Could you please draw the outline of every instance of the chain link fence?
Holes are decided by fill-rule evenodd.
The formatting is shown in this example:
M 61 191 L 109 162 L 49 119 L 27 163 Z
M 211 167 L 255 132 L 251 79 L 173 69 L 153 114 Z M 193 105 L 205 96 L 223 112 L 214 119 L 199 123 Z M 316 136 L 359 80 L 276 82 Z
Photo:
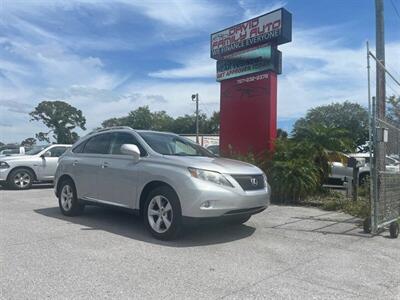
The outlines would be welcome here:
M 397 237 L 399 232 L 399 227 L 398 220 L 400 216 L 400 115 L 390 113 L 394 110 L 400 112 L 400 106 L 395 108 L 396 102 L 387 101 L 384 106 L 381 102 L 375 101 L 375 96 L 371 101 L 370 85 L 369 81 L 368 89 L 370 108 L 370 136 L 371 174 L 371 218 L 366 220 L 369 230 L 375 234 L 385 227 L 389 226 L 391 237 Z M 370 81 L 370 66 L 369 61 L 371 57 L 376 64 L 376 68 L 384 71 L 388 76 L 389 81 L 383 80 L 385 89 L 389 87 L 392 92 L 394 99 L 398 99 L 400 92 L 400 83 L 374 55 L 368 50 L 368 78 Z M 364 228 L 366 232 L 366 227 L 364 222 Z
M 376 126 L 375 131 L 379 132 L 379 131 L 383 132 L 383 139 L 386 140 L 382 142 L 385 156 L 385 161 L 384 170 L 376 170 L 376 181 L 375 185 L 377 189 L 377 198 L 374 202 L 376 207 L 375 212 L 375 231 L 382 227 L 387 225 L 399 218 L 400 214 L 400 167 L 397 160 L 399 158 L 400 150 L 400 128 L 399 128 L 387 121 L 376 119 Z M 381 143 L 378 139 L 375 143 Z

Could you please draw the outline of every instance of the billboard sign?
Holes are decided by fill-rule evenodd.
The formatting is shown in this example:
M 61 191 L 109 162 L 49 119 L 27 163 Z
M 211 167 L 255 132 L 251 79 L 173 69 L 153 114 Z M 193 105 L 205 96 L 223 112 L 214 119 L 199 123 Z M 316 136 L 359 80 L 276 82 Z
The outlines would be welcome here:
M 273 42 L 276 45 L 290 42 L 292 38 L 292 34 L 291 30 L 292 26 L 291 14 L 283 8 L 271 12 L 260 16 L 239 24 L 233 26 L 218 32 L 211 34 L 211 58 L 218 59 L 235 52 L 254 47 L 259 45 Z
M 261 46 L 253 49 L 249 49 L 224 57 L 224 59 L 217 61 L 217 81 L 225 80 L 262 71 L 273 71 L 279 75 L 281 72 L 281 52 L 277 50 L 275 46 Z

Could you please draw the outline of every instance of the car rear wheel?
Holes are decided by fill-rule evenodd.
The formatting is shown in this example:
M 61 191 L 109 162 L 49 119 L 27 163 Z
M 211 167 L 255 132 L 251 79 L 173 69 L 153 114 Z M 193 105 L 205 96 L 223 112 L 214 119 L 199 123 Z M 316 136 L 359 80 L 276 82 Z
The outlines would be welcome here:
M 33 172 L 28 169 L 24 168 L 19 168 L 14 170 L 13 170 L 10 174 L 7 181 L 7 186 L 11 188 L 21 190 L 25 190 L 31 188 L 34 178 Z
M 67 216 L 73 216 L 81 214 L 83 212 L 84 206 L 83 204 L 79 203 L 79 200 L 77 199 L 77 195 L 74 183 L 70 179 L 66 179 L 61 183 L 59 193 L 59 206 L 62 213 Z
M 176 238 L 180 233 L 182 225 L 182 219 L 180 203 L 177 194 L 170 188 L 165 186 L 161 186 L 150 192 L 145 203 L 144 212 L 144 221 L 147 228 L 154 237 L 163 240 L 170 240 Z

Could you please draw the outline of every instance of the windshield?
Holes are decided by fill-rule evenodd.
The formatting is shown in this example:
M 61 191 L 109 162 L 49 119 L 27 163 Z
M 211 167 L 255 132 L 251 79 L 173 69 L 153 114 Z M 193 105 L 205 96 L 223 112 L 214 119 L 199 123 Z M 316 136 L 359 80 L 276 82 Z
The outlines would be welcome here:
M 30 150 L 25 153 L 27 155 L 35 155 L 39 153 L 43 150 L 49 146 L 47 145 L 44 145 L 40 146 L 35 146 Z
M 199 156 L 214 157 L 214 155 L 210 152 L 204 148 L 194 143 L 187 139 L 178 136 L 173 134 L 160 133 L 154 132 L 139 132 L 139 134 L 153 150 L 159 153 L 164 155 L 187 156 Z

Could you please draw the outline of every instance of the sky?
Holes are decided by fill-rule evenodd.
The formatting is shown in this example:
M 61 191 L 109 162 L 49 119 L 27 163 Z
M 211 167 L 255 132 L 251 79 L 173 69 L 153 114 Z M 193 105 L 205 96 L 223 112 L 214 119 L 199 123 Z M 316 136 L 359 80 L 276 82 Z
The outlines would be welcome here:
M 365 42 L 369 39 L 373 51 L 375 38 L 374 0 L 270 0 L 227 0 L 223 1 L 193 0 L 139 0 L 116 0 L 112 1 L 88 0 L 0 0 L 0 142 L 18 142 L 46 129 L 38 122 L 31 122 L 28 114 L 42 100 L 62 100 L 82 110 L 86 118 L 88 130 L 98 127 L 104 119 L 123 116 L 142 105 L 148 105 L 153 111 L 164 110 L 172 116 L 192 114 L 195 108 L 190 96 L 194 93 L 200 93 L 200 110 L 208 115 L 219 109 L 219 84 L 215 80 L 216 61 L 209 57 L 209 34 L 277 8 L 284 7 L 293 14 L 293 42 L 278 46 L 283 54 L 283 72 L 278 79 L 278 126 L 289 131 L 293 122 L 314 106 L 349 100 L 367 106 L 367 83 Z M 400 79 L 400 0 L 385 0 L 386 65 Z M 388 93 L 400 93 L 400 87 L 388 86 Z

